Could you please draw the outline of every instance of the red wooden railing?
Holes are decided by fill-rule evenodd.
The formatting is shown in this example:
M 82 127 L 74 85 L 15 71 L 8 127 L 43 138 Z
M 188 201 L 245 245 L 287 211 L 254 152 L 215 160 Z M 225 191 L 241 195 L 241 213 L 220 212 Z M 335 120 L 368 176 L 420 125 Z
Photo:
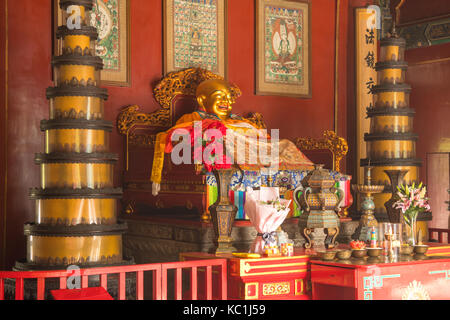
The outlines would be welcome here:
M 108 275 L 118 275 L 118 290 L 117 294 L 118 300 L 126 300 L 126 275 L 130 273 L 135 273 L 136 277 L 136 300 L 144 300 L 144 272 L 152 272 L 152 296 L 154 300 L 168 300 L 168 276 L 169 270 L 175 270 L 175 299 L 183 299 L 182 271 L 190 270 L 190 300 L 197 300 L 199 283 L 198 271 L 206 268 L 205 281 L 200 283 L 205 284 L 206 299 L 211 300 L 213 296 L 213 288 L 220 287 L 220 294 L 219 299 L 227 300 L 227 264 L 225 259 L 213 259 L 211 260 L 200 260 L 181 262 L 132 265 L 113 267 L 107 267 L 83 269 L 77 270 L 76 276 L 81 277 L 81 288 L 88 288 L 88 284 L 89 276 L 99 276 L 100 280 L 100 286 L 108 290 Z M 15 300 L 24 300 L 24 283 L 25 279 L 35 279 L 37 282 L 37 292 L 36 296 L 37 300 L 45 300 L 45 279 L 59 278 L 59 285 L 60 289 L 67 289 L 67 279 L 74 276 L 73 270 L 62 270 L 58 271 L 32 271 L 28 272 L 8 271 L 0 271 L 0 300 L 5 300 L 5 279 L 11 279 L 15 280 Z M 213 267 L 222 275 L 219 277 L 214 277 L 219 281 L 213 282 L 212 271 Z
M 429 238 L 433 240 L 437 240 L 438 243 L 444 243 L 444 234 L 447 234 L 447 243 L 450 243 L 450 229 L 431 228 L 428 228 L 429 234 Z M 435 238 L 434 237 L 434 233 L 437 233 L 437 239 Z

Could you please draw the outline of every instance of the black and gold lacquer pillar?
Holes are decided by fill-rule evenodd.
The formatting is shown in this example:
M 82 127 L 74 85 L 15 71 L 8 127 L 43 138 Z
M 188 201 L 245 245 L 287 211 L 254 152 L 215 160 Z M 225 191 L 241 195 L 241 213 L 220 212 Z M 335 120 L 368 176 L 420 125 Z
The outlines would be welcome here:
M 380 60 L 376 65 L 378 76 L 378 85 L 373 86 L 374 104 L 368 108 L 367 115 L 370 120 L 370 133 L 365 133 L 365 139 L 367 150 L 367 159 L 361 159 L 361 167 L 373 166 L 372 173 L 373 184 L 385 186 L 384 192 L 374 195 L 375 214 L 379 216 L 386 216 L 386 209 L 384 204 L 391 198 L 393 190 L 387 172 L 399 170 L 407 172 L 403 177 L 404 183 L 411 184 L 419 180 L 419 169 L 421 165 L 421 160 L 416 158 L 416 142 L 419 136 L 413 132 L 413 120 L 415 112 L 410 105 L 410 97 L 411 88 L 405 80 L 408 65 L 404 58 L 404 54 L 406 43 L 405 39 L 398 37 L 394 31 L 390 35 L 380 41 Z
M 126 225 L 117 221 L 117 201 L 122 195 L 122 190 L 113 186 L 114 165 L 118 159 L 117 155 L 110 153 L 109 139 L 113 124 L 104 119 L 104 102 L 108 97 L 107 90 L 99 87 L 100 71 L 103 67 L 102 59 L 96 56 L 95 47 L 98 36 L 96 28 L 90 25 L 90 12 L 93 6 L 93 0 L 60 0 L 60 8 L 64 23 L 56 29 L 57 51 L 52 59 L 52 65 L 54 72 L 54 86 L 47 89 L 47 97 L 49 101 L 49 118 L 41 121 L 41 129 L 45 136 L 44 152 L 35 155 L 35 163 L 40 167 L 40 186 L 30 190 L 30 197 L 35 203 L 35 217 L 34 222 L 26 224 L 24 229 L 27 240 L 27 254 L 26 261 L 17 261 L 15 269 L 22 270 L 53 269 L 62 269 L 70 265 L 86 267 L 127 264 L 122 255 L 122 234 L 126 229 Z

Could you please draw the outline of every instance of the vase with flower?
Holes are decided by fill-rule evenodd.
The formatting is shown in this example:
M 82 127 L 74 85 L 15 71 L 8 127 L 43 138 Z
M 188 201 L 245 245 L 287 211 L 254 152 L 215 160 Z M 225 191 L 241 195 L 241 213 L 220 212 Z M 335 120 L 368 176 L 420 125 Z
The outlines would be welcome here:
M 400 209 L 403 217 L 403 221 L 406 226 L 406 241 L 409 245 L 413 246 L 417 245 L 417 218 L 420 212 L 430 212 L 430 206 L 428 202 L 429 199 L 426 196 L 427 189 L 421 182 L 417 187 L 414 182 L 411 186 L 403 185 L 397 187 L 397 192 L 396 196 L 397 200 L 393 205 L 393 208 Z

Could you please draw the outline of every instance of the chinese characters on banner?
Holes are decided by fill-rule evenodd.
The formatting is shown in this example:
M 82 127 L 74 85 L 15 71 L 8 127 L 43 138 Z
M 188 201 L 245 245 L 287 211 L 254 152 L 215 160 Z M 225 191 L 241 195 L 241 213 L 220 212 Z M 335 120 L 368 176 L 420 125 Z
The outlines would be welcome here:
M 378 43 L 377 32 L 375 21 L 375 11 L 364 8 L 357 8 L 356 11 L 356 91 L 356 108 L 357 124 L 356 128 L 357 140 L 357 159 L 361 159 L 366 158 L 366 147 L 364 139 L 364 133 L 368 133 L 370 128 L 370 120 L 366 118 L 367 107 L 373 107 L 373 88 L 377 83 L 377 74 L 375 67 L 377 60 L 377 47 Z M 357 179 L 360 184 L 364 182 L 364 168 L 359 168 L 357 175 Z

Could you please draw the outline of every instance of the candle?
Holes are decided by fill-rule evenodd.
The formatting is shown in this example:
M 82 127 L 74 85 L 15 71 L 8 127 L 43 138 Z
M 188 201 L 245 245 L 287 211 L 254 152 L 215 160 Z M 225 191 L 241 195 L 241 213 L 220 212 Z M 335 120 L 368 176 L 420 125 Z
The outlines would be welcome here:
M 372 181 L 371 175 L 371 171 L 372 167 L 370 165 L 370 157 L 369 160 L 367 168 L 366 166 L 365 177 L 365 184 L 368 186 L 372 185 L 371 184 L 371 179 Z
M 372 248 L 376 248 L 377 246 L 377 237 L 375 227 L 372 227 L 371 231 L 371 235 L 370 246 Z

